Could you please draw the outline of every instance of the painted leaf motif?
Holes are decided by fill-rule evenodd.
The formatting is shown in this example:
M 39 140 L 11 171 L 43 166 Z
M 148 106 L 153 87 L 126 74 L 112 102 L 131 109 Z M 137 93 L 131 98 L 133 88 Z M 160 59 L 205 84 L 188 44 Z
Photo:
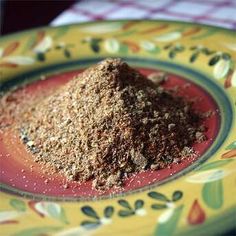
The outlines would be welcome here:
M 17 199 L 11 199 L 10 201 L 10 205 L 16 210 L 21 211 L 25 211 L 26 209 L 26 205 L 24 201 Z
M 194 63 L 198 57 L 200 53 L 199 52 L 198 50 L 197 52 L 193 53 L 190 58 L 189 61 L 192 63 Z
M 236 69 L 235 69 L 232 75 L 231 80 L 231 85 L 234 87 L 236 87 Z M 236 148 L 236 147 L 235 146 L 235 148 Z
M 183 31 L 183 36 L 186 36 L 184 37 L 189 36 L 196 34 L 200 31 L 201 31 L 201 28 L 199 27 L 194 27 L 192 28 L 191 28 L 187 30 L 184 32 Z
M 96 228 L 102 224 L 99 222 L 95 222 L 87 220 L 86 220 L 81 222 L 81 226 L 82 226 L 87 229 L 92 229 Z
M 193 203 L 189 212 L 187 219 L 189 224 L 194 225 L 201 224 L 205 221 L 206 217 L 206 215 L 204 211 L 200 205 L 197 199 L 193 202 Z
M 235 158 L 236 156 L 236 149 L 233 149 L 227 152 L 222 155 L 222 159 Z
M 121 47 L 121 46 L 118 40 L 112 38 L 110 39 L 105 40 L 105 42 L 104 46 L 106 50 L 107 51 L 111 53 L 115 53 L 119 52 L 119 51 Z
M 185 47 L 184 46 L 180 44 L 176 44 L 176 47 L 175 45 L 174 50 L 177 52 L 181 52 L 185 50 Z
M 226 89 L 231 87 L 232 86 L 231 81 L 232 81 L 233 73 L 234 72 L 231 68 L 229 71 L 230 72 L 228 72 L 224 82 L 224 86 Z
M 41 52 L 37 52 L 39 53 L 36 53 L 36 56 L 37 60 L 43 62 L 41 61 L 45 61 L 46 57 L 45 58 L 45 53 Z
M 1 225 L 6 224 L 16 224 L 20 222 L 17 220 L 9 220 L 7 221 L 0 222 L 0 225 L 3 224 Z
M 142 41 L 140 42 L 140 46 L 144 49 L 148 51 L 151 51 L 155 49 L 156 45 L 153 43 L 149 41 L 145 40 L 146 41 Z
M 139 51 L 140 49 L 139 45 L 136 43 L 132 41 L 124 40 L 123 40 L 121 45 L 124 47 L 129 48 L 131 52 L 135 53 Z M 122 52 L 124 52 L 124 50 L 122 47 Z
M 132 35 L 136 33 L 138 31 L 136 29 L 132 29 L 127 31 L 123 31 L 120 33 L 118 33 L 114 35 L 116 39 L 117 38 L 122 38 L 123 37 Z
M 51 216 L 53 218 L 60 220 L 62 222 L 67 224 L 68 222 L 67 218 L 66 217 L 65 212 L 63 208 L 57 204 L 57 205 L 53 203 L 51 204 L 49 204 L 47 208 L 49 216 Z
M 153 43 L 149 41 L 145 40 L 146 41 L 141 41 L 140 43 L 140 47 L 144 49 L 144 50 L 152 53 L 156 53 L 160 51 L 160 49 Z
M 153 191 L 151 192 L 149 192 L 148 195 L 150 197 L 157 200 L 168 202 L 169 200 L 166 196 L 161 193 Z
M 202 48 L 201 51 L 203 54 L 207 55 L 211 55 L 216 52 L 212 50 L 210 50 L 207 48 Z
M 39 202 L 32 200 L 28 202 L 28 205 L 31 210 L 32 210 L 41 217 L 44 217 L 45 215 L 45 214 L 38 211 L 38 209 L 36 209 L 36 204 L 40 203 Z
M 25 56 L 9 56 L 11 57 L 7 57 L 3 60 L 6 62 L 19 65 L 30 65 L 34 63 L 36 61 L 33 58 Z
M 128 30 L 135 25 L 138 24 L 138 21 L 127 21 L 129 22 L 125 22 L 122 27 L 123 30 Z
M 31 34 L 26 43 L 22 51 L 23 53 L 27 52 L 30 48 L 30 50 L 32 49 L 38 44 L 42 41 L 45 35 L 45 32 L 43 31 L 39 31 L 35 34 Z
M 125 208 L 130 209 L 128 210 L 132 210 L 131 206 L 130 205 L 126 200 L 122 199 L 121 199 L 117 201 L 119 202 L 118 203 Z
M 236 141 L 233 141 L 233 142 L 229 144 L 226 148 L 226 150 L 229 150 L 236 149 Z
M 33 51 L 37 53 L 43 53 L 47 51 L 52 46 L 53 42 L 52 38 L 50 36 L 46 36 L 34 47 Z
M 102 23 L 96 24 L 85 26 L 79 27 L 79 30 L 88 33 L 93 33 L 98 34 L 96 33 L 103 34 L 111 32 L 114 32 L 120 30 L 122 28 L 123 24 L 122 22 L 111 22 L 107 23 Z
M 192 183 L 196 183 L 198 184 L 212 182 L 221 179 L 225 176 L 229 174 L 230 173 L 222 170 L 216 169 L 211 169 L 209 170 L 204 171 L 200 172 L 197 172 L 197 173 L 190 176 L 186 178 L 186 181 Z
M 90 42 L 90 46 L 92 50 L 96 53 L 98 53 L 100 51 L 100 47 L 99 42 L 95 40 L 91 40 Z
M 183 195 L 183 192 L 181 191 L 175 191 L 172 196 L 172 201 L 177 201 L 181 199 Z
M 39 202 L 32 200 L 28 202 L 28 204 L 29 208 L 41 217 L 44 217 L 45 216 L 45 212 L 39 209 L 40 210 L 36 209 L 40 207 L 36 204 L 39 204 Z
M 158 42 L 169 42 L 177 40 L 182 37 L 182 36 L 181 32 L 175 31 L 177 32 L 172 32 L 160 35 L 161 36 L 155 37 L 155 40 Z
M 141 209 L 144 205 L 144 201 L 142 200 L 136 200 L 135 203 L 135 210 Z
M 134 45 L 122 43 L 121 42 L 120 47 L 119 53 L 124 53 L 122 54 L 128 53 L 128 52 L 130 48 L 132 52 L 136 52 L 139 51 L 139 47 L 136 45 Z
M 216 79 L 220 79 L 225 77 L 229 71 L 230 67 L 230 61 L 226 60 L 221 60 L 214 66 L 213 73 L 213 74 Z
M 49 216 L 49 211 L 48 213 L 47 207 L 48 203 L 46 202 L 38 202 L 34 204 L 34 209 L 39 213 L 44 216 Z
M 225 60 L 230 60 L 231 59 L 231 55 L 228 53 L 222 53 L 222 58 Z
M 92 218 L 99 220 L 99 217 L 93 208 L 89 206 L 83 206 L 81 209 L 82 212 L 86 215 Z
M 33 47 L 40 43 L 44 38 L 46 34 L 45 31 L 38 31 L 36 35 L 36 39 L 34 44 Z
M 68 49 L 64 49 L 64 55 L 66 58 L 70 58 L 71 57 L 71 53 Z
M 7 68 L 14 68 L 18 67 L 18 65 L 13 63 L 3 62 L 1 63 L 0 64 L 0 68 L 4 67 Z
M 123 217 L 127 217 L 135 214 L 135 212 L 127 210 L 120 210 L 118 213 L 119 216 Z
M 219 209 L 222 207 L 223 203 L 223 187 L 222 180 L 218 179 L 220 180 L 212 181 L 214 182 L 205 183 L 202 190 L 202 197 L 204 201 L 207 206 L 213 209 Z
M 192 46 L 189 48 L 191 51 L 199 49 L 198 48 L 198 46 L 194 46 L 196 45 Z
M 217 55 L 213 56 L 210 60 L 208 64 L 210 65 L 208 66 L 213 66 L 217 64 L 215 63 L 218 63 L 220 59 L 220 55 Z
M 206 31 L 203 31 L 203 33 L 201 33 L 190 38 L 193 40 L 197 40 L 212 36 L 213 35 L 217 32 L 217 29 L 213 29 L 215 28 L 211 29 L 207 29 Z
M 215 168 L 221 167 L 231 162 L 233 160 L 217 160 L 219 161 L 215 161 L 213 162 L 207 163 L 201 166 L 197 171 L 203 171 L 213 169 L 217 169 Z
M 61 221 L 64 223 L 68 223 L 66 219 L 65 213 L 64 210 L 59 204 L 51 202 L 37 202 L 39 203 L 35 203 L 34 207 L 36 211 L 40 213 L 41 215 L 48 216 Z
M 61 207 L 62 206 L 57 205 L 59 204 L 51 203 L 50 205 L 49 203 L 47 207 L 48 213 L 52 218 L 60 219 L 62 214 L 62 211 L 64 216 L 64 212 Z
M 154 235 L 157 236 L 170 236 L 174 233 L 178 223 L 183 209 L 183 205 L 182 205 L 178 207 L 174 209 L 175 208 L 171 208 L 165 211 L 158 219 L 158 224 L 155 230 Z
M 158 210 L 167 208 L 167 205 L 165 204 L 152 204 L 151 207 L 153 209 Z
M 169 25 L 167 24 L 161 24 L 163 25 L 158 25 L 154 27 L 140 31 L 140 35 L 141 33 L 142 35 L 156 32 L 160 31 L 169 27 Z
M 61 228 L 61 227 L 45 226 L 44 227 L 40 227 L 28 228 L 18 232 L 12 235 L 15 236 L 37 236 L 46 235 L 50 233 L 50 234 L 60 230 Z
M 172 43 L 168 44 L 163 47 L 164 50 L 168 50 L 172 47 Z
M 37 35 L 35 34 L 34 34 L 30 35 L 30 36 L 26 42 L 24 47 L 22 51 L 24 53 L 30 49 L 31 49 L 36 45 Z
M 176 51 L 174 50 L 170 50 L 169 55 L 168 53 L 169 58 L 173 59 L 173 57 L 174 59 L 176 55 Z
M 9 55 L 15 51 L 18 47 L 19 46 L 19 42 L 14 42 L 12 43 L 5 48 L 2 53 L 2 57 L 5 57 Z
M 17 211 L 3 211 L 1 212 L 0 213 L 0 223 L 2 222 L 11 220 L 16 218 L 22 215 L 24 213 Z
M 53 37 L 54 39 L 58 39 L 64 35 L 68 32 L 70 27 L 68 25 L 64 25 L 66 26 L 59 27 L 56 32 L 54 36 Z
M 114 212 L 114 207 L 110 206 L 107 206 L 104 210 L 104 216 L 107 218 L 111 218 Z

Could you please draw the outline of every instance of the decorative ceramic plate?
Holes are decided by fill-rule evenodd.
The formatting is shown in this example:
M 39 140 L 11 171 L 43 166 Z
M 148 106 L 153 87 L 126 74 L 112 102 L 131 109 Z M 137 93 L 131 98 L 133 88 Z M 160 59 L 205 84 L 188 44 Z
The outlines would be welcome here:
M 174 235 L 217 235 L 235 228 L 236 200 L 236 125 L 235 111 L 236 93 L 236 33 L 225 29 L 188 23 L 161 21 L 106 21 L 55 27 L 46 27 L 2 37 L 0 41 L 0 91 L 4 93 L 14 86 L 25 84 L 27 93 L 35 93 L 61 85 L 85 68 L 107 57 L 120 57 L 147 75 L 156 71 L 166 71 L 169 75 L 169 80 L 164 84 L 167 88 L 178 86 L 180 95 L 189 98 L 199 98 L 199 102 L 194 105 L 201 111 L 216 111 L 206 121 L 208 141 L 193 146 L 200 156 L 193 160 L 186 160 L 179 164 L 173 164 L 170 168 L 158 171 L 147 171 L 126 179 L 124 191 L 100 193 L 91 189 L 91 182 L 79 184 L 72 182 L 65 187 L 65 178 L 59 175 L 51 176 L 36 163 L 23 148 L 19 140 L 9 134 L 0 133 L 1 189 L 0 213 L 1 235 L 29 236 L 40 235 L 76 236 L 81 235 L 143 235 L 169 236 Z

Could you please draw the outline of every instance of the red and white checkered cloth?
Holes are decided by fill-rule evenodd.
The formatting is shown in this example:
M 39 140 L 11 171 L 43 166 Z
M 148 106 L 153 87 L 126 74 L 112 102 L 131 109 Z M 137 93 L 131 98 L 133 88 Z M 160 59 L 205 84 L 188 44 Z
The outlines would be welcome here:
M 51 25 L 58 25 L 106 19 L 164 19 L 195 22 L 208 24 L 232 29 L 236 29 L 236 0 L 81 0 L 65 11 L 52 21 Z

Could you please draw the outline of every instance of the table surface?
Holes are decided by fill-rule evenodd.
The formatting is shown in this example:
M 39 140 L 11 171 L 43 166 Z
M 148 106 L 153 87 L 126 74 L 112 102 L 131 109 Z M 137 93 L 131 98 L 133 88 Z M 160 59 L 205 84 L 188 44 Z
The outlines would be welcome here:
M 111 0 L 103 0 L 99 1 L 95 0 L 82 0 L 75 4 L 65 11 L 52 21 L 52 25 L 57 25 L 95 20 L 116 19 L 163 19 L 195 22 L 219 26 L 231 29 L 236 29 L 236 0 L 144 0 L 121 0 L 117 1 Z
M 88 21 L 111 19 L 163 19 L 195 22 L 200 23 L 214 25 L 236 30 L 236 0 L 151 0 L 115 0 L 82 0 L 78 1 L 74 0 L 6 0 L 0 1 L 1 5 L 1 10 L 0 14 L 1 18 L 1 35 L 7 34 L 31 28 L 48 25 L 50 24 L 54 26 L 72 23 L 76 23 Z
M 40 1 L 42 0 L 28 0 L 24 1 L 20 0 L 6 0 L 4 1 L 0 0 L 1 7 L 0 18 L 0 35 L 5 35 L 11 33 L 28 29 L 42 26 L 47 25 L 56 17 L 65 10 L 69 8 L 72 4 L 76 2 L 75 0 L 60 1 L 46 0 Z M 43 12 L 43 15 L 38 13 Z

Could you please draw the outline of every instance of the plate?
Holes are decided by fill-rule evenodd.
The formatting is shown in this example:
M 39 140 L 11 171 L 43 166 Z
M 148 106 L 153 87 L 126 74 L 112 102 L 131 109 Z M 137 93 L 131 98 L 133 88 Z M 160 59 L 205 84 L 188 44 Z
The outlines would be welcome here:
M 23 149 L 18 139 L 10 135 L 0 134 L 1 186 L 0 221 L 2 234 L 19 236 L 38 235 L 56 235 L 60 236 L 85 235 L 151 235 L 159 236 L 168 235 L 217 235 L 235 228 L 236 196 L 236 123 L 235 117 L 236 91 L 236 33 L 225 29 L 190 23 L 166 21 L 135 21 L 123 20 L 121 21 L 102 21 L 56 27 L 45 27 L 1 37 L 0 42 L 0 90 L 2 94 L 13 87 L 26 84 L 27 93 L 34 93 L 61 85 L 89 66 L 107 57 L 120 57 L 146 75 L 158 71 L 163 71 L 169 73 L 169 79 L 166 84 L 167 88 L 179 87 L 180 95 L 189 98 L 200 98 L 195 108 L 203 111 L 214 110 L 215 114 L 206 120 L 208 141 L 194 145 L 200 156 L 196 159 L 173 165 L 169 169 L 153 172 L 143 172 L 126 180 L 124 191 L 110 191 L 101 194 L 91 189 L 91 183 L 76 184 L 72 182 L 67 184 L 63 176 L 52 176 L 47 172 L 43 173 L 38 164 L 34 163 Z

